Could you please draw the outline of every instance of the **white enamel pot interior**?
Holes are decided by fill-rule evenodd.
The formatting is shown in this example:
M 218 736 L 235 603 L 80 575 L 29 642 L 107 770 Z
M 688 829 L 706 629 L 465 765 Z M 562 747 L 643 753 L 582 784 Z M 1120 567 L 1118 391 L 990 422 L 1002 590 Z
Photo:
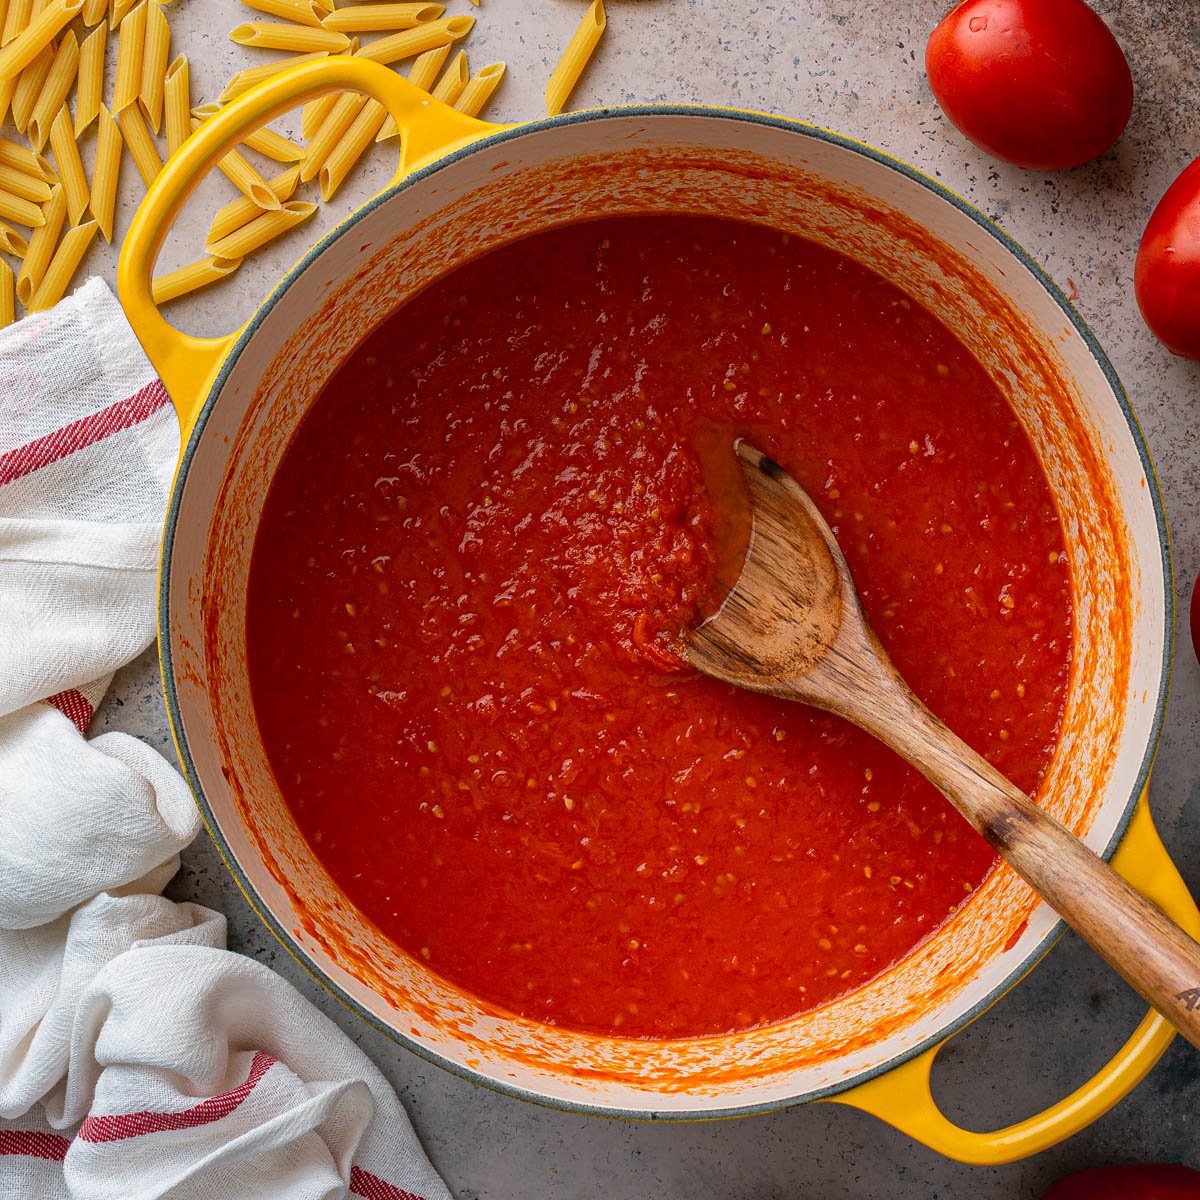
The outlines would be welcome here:
M 1111 367 L 1065 299 L 1019 248 L 965 204 L 910 168 L 842 138 L 786 121 L 718 110 L 653 108 L 587 114 L 498 132 L 419 171 L 353 216 L 309 254 L 268 299 L 227 357 L 187 443 L 165 533 L 161 632 L 168 700 L 184 763 L 214 836 L 254 906 L 285 945 L 349 1006 L 421 1055 L 494 1087 L 567 1108 L 617 1115 L 681 1118 L 747 1113 L 834 1094 L 891 1068 L 963 1025 L 1027 970 L 1058 933 L 1056 915 L 1007 869 L 997 870 L 944 927 L 888 972 L 840 1000 L 788 1022 L 722 1037 L 670 1042 L 636 1042 L 580 1034 L 508 1016 L 453 988 L 390 944 L 339 893 L 296 829 L 264 759 L 247 682 L 244 614 L 251 552 L 264 496 L 296 424 L 361 337 L 428 282 L 487 249 L 564 222 L 620 213 L 698 212 L 763 223 L 828 245 L 884 274 L 959 334 L 1005 393 L 1037 448 L 1058 503 L 1073 568 L 1077 618 L 1071 688 L 1062 737 L 1040 800 L 1099 853 L 1112 853 L 1146 779 L 1165 697 L 1170 619 L 1166 537 L 1159 497 L 1142 439 Z

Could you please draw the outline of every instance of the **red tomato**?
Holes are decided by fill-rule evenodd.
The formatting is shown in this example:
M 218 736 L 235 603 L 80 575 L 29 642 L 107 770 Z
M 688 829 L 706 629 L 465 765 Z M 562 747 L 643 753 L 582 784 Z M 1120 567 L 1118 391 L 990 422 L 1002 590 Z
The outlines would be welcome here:
M 970 140 L 991 155 L 1023 167 L 1048 170 L 1075 167 L 1103 153 L 1120 137 L 1130 115 L 1133 95 L 1132 77 L 1123 51 L 1101 18 L 1082 0 L 963 0 L 935 28 L 926 47 L 926 70 L 934 96 L 951 122 Z
M 1140 243 L 1135 268 L 1135 293 L 1145 321 L 1155 335 L 1175 354 L 1200 361 L 1200 158 L 1178 176 L 1154 209 Z
M 1044 1193 L 1043 1200 L 1200 1200 L 1200 1173 L 1182 1165 L 1172 1164 L 1139 1164 L 1096 1167 L 1077 1172 L 1058 1181 Z

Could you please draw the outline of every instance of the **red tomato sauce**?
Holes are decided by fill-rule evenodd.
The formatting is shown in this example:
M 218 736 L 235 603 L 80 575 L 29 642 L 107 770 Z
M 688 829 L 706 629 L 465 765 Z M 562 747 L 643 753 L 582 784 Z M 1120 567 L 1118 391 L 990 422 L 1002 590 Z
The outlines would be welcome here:
M 759 226 L 699 218 L 645 216 L 573 225 L 480 257 L 423 292 L 361 344 L 302 422 L 274 480 L 258 531 L 250 581 L 248 641 L 254 699 L 269 762 L 301 830 L 340 888 L 386 935 L 443 976 L 504 1009 L 543 1021 L 624 1036 L 690 1037 L 786 1019 L 865 983 L 937 928 L 990 871 L 994 855 L 928 783 L 866 734 L 812 709 L 740 691 L 683 670 L 671 644 L 711 599 L 737 521 L 726 515 L 737 435 L 772 455 L 810 491 L 839 538 L 879 636 L 918 696 L 1023 789 L 1035 790 L 1055 747 L 1069 674 L 1072 587 L 1057 513 L 1039 462 L 1011 410 L 966 347 L 924 309 L 876 274 L 831 251 Z

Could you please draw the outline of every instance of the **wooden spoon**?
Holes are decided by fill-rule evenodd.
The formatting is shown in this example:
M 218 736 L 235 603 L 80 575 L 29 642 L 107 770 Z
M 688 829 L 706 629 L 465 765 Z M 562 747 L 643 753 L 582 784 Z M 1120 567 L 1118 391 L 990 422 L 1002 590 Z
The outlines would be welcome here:
M 804 490 L 774 462 L 740 440 L 735 447 L 754 502 L 751 541 L 739 578 L 716 614 L 685 635 L 685 656 L 696 669 L 734 685 L 829 710 L 862 727 L 921 771 L 1005 860 L 1151 1004 L 1194 1045 L 1200 1047 L 1200 946 L 1100 859 L 931 714 L 900 677 L 866 619 L 847 564 L 828 525 Z

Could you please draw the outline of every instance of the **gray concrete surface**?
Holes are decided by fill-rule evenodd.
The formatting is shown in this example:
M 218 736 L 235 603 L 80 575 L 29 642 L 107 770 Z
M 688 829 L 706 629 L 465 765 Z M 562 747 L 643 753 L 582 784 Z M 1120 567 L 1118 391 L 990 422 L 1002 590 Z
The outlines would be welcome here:
M 1135 246 L 1151 206 L 1177 172 L 1200 152 L 1200 6 L 1188 0 L 1104 0 L 1098 3 L 1131 57 L 1138 93 L 1133 119 L 1120 145 L 1100 162 L 1056 177 L 1027 173 L 989 161 L 946 124 L 929 96 L 921 65 L 925 37 L 945 6 L 932 0 L 808 0 L 730 5 L 711 0 L 610 0 L 608 39 L 574 100 L 578 107 L 614 102 L 673 100 L 729 104 L 801 117 L 877 144 L 938 177 L 996 218 L 1069 290 L 1106 347 L 1136 404 L 1157 462 L 1174 534 L 1177 600 L 1182 607 L 1200 566 L 1200 369 L 1173 359 L 1146 333 L 1133 302 L 1132 273 Z M 863 1114 L 824 1104 L 736 1122 L 683 1126 L 628 1125 L 563 1115 L 486 1092 L 418 1061 L 347 1014 L 293 963 L 257 921 L 203 836 L 187 853 L 171 894 L 217 907 L 229 916 L 233 947 L 274 966 L 366 1049 L 400 1091 L 434 1161 L 461 1200 L 712 1197 L 740 1200 L 871 1198 L 1029 1198 L 1070 1169 L 1105 1161 L 1167 1159 L 1199 1165 L 1200 1056 L 1178 1042 L 1130 1098 L 1079 1136 L 1029 1161 L 991 1170 L 946 1162 Z M 1075 937 L 1067 937 L 1023 984 L 949 1046 L 935 1071 L 937 1095 L 950 1114 L 971 1128 L 993 1127 L 1021 1118 L 1077 1086 L 1120 1042 L 1141 1013 L 1137 999 Z M 511 71 L 492 114 L 503 120 L 537 115 L 548 66 L 584 7 L 581 0 L 485 0 L 467 47 L 477 64 L 505 57 Z M 1181 624 L 1169 716 L 1151 792 L 1160 830 L 1194 890 L 1200 889 L 1200 670 Z M 245 16 L 233 0 L 179 0 L 170 10 L 176 43 L 192 57 L 197 99 L 208 99 L 233 69 L 262 58 L 224 42 L 224 32 Z M 153 657 L 149 654 L 121 672 L 92 730 L 125 729 L 171 754 Z M 313 225 L 296 242 L 180 313 L 184 327 L 212 332 L 252 302 L 316 229 Z M 174 263 L 194 257 L 206 221 L 193 203 L 167 251 Z M 382 183 L 390 166 L 382 157 L 344 194 L 347 205 Z M 122 229 L 138 200 L 138 186 L 127 167 Z M 109 275 L 112 254 L 104 247 L 92 266 Z M 450 0 L 449 11 L 470 11 L 467 0 Z M 342 209 L 340 200 L 321 220 L 331 222 Z

